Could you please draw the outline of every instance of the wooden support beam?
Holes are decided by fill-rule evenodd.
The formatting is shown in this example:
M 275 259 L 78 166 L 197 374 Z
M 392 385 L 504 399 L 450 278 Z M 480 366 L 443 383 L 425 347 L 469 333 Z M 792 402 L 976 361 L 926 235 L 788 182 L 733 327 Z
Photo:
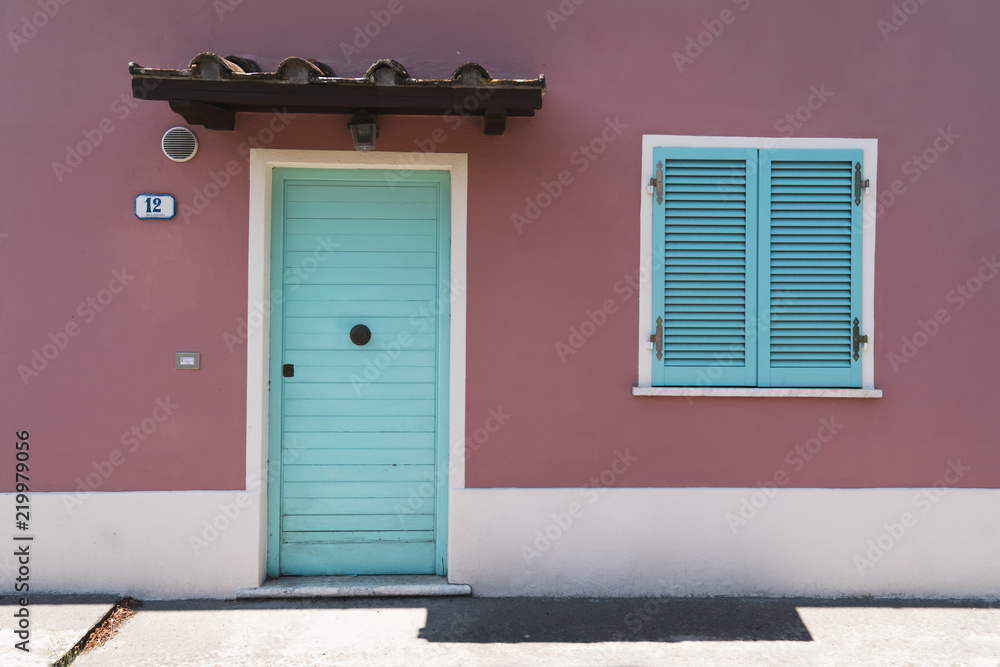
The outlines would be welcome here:
M 484 115 L 484 135 L 502 135 L 505 130 L 507 115 L 507 109 L 503 108 L 486 108 Z
M 203 126 L 208 129 L 230 131 L 235 129 L 236 112 L 227 108 L 194 100 L 172 99 L 168 101 L 171 109 L 182 116 L 189 124 Z

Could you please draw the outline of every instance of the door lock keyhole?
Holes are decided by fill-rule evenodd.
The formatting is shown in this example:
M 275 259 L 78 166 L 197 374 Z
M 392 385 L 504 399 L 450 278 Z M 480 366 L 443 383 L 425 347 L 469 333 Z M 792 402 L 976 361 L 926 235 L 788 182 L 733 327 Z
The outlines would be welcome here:
M 350 339 L 355 345 L 362 346 L 368 343 L 371 339 L 371 330 L 365 325 L 360 324 L 353 327 L 350 332 Z

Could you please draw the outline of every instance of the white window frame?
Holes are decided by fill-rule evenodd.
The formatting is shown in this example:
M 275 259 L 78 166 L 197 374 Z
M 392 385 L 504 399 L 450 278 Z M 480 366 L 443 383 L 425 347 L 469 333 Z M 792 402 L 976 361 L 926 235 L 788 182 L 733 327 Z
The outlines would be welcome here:
M 672 135 L 643 135 L 642 146 L 640 228 L 640 275 L 639 304 L 638 381 L 632 392 L 637 396 L 707 396 L 879 398 L 883 393 L 874 387 L 874 284 L 878 139 L 741 137 Z M 869 343 L 862 346 L 862 389 L 785 388 L 652 387 L 652 350 L 648 339 L 653 332 L 652 298 L 653 228 L 653 197 L 645 187 L 653 176 L 653 150 L 657 147 L 739 148 L 762 149 L 862 149 L 864 154 L 864 176 L 870 183 L 863 196 L 862 291 L 862 333 L 869 335 Z

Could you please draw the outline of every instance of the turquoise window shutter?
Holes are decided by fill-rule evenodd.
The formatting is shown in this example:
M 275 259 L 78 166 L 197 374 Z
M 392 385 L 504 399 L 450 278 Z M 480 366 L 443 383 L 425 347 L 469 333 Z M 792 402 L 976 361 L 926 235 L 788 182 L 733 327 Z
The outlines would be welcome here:
M 662 356 L 653 351 L 653 383 L 662 386 L 754 386 L 757 381 L 757 346 L 752 314 L 757 312 L 757 149 L 673 148 L 654 148 L 654 174 L 662 164 L 662 200 L 654 194 L 653 327 L 662 319 Z
M 861 387 L 861 365 L 852 350 L 853 319 L 861 317 L 861 282 L 862 206 L 855 202 L 854 171 L 859 164 L 863 172 L 863 150 L 779 149 L 761 150 L 759 162 L 759 311 L 760 333 L 757 352 L 761 361 L 758 382 L 761 387 Z

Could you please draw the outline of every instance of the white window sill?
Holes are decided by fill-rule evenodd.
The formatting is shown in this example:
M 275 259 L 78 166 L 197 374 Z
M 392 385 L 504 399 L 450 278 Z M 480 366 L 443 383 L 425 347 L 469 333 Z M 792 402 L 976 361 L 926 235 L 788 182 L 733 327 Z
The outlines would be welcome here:
M 809 398 L 882 398 L 882 390 L 873 388 L 863 389 L 829 388 L 825 389 L 807 388 L 699 387 L 642 387 L 636 386 L 632 388 L 632 396 L 659 396 L 682 397 L 702 396 L 708 397 Z

